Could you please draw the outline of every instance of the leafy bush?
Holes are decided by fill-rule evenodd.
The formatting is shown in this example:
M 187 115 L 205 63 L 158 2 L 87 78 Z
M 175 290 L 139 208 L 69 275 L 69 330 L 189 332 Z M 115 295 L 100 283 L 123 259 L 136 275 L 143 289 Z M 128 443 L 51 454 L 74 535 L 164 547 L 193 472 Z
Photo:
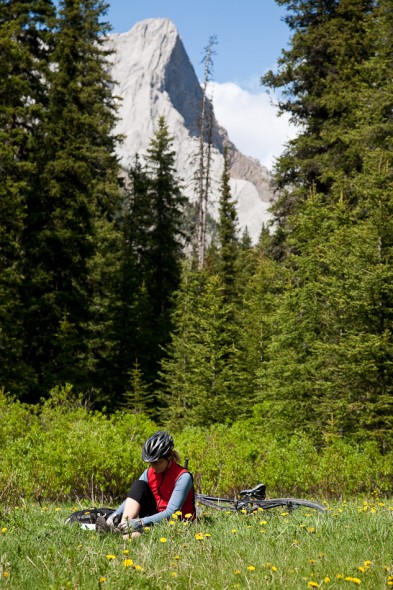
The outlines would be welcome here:
M 94 503 L 114 502 L 124 498 L 132 481 L 138 477 L 145 467 L 141 459 L 141 448 L 145 439 L 158 428 L 147 416 L 125 412 L 118 412 L 109 417 L 87 409 L 69 385 L 52 391 L 49 399 L 42 403 L 39 409 L 21 404 L 0 393 L 0 450 L 2 457 L 2 468 L 0 472 L 0 501 L 17 504 L 22 497 L 45 501 L 88 499 Z M 190 458 L 189 468 L 193 472 L 197 489 L 206 493 L 226 494 L 231 495 L 262 482 L 266 484 L 269 495 L 333 497 L 370 493 L 376 490 L 386 495 L 393 485 L 393 468 L 392 453 L 383 456 L 374 442 L 361 443 L 337 438 L 318 451 L 306 434 L 296 433 L 286 438 L 277 438 L 250 420 L 229 425 L 218 425 L 207 428 L 193 427 L 174 433 L 176 447 L 183 459 Z

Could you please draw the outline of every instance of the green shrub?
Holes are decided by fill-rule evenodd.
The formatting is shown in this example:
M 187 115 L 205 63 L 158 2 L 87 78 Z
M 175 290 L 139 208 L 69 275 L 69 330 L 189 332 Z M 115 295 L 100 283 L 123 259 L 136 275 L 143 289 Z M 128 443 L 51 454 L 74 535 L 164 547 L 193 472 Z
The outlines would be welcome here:
M 2 467 L 0 473 L 0 501 L 17 505 L 21 498 L 49 501 L 89 499 L 94 504 L 118 501 L 124 497 L 132 481 L 139 477 L 145 466 L 141 459 L 141 448 L 145 439 L 158 428 L 147 416 L 126 412 L 118 412 L 109 417 L 101 413 L 87 410 L 70 385 L 52 390 L 50 397 L 38 409 L 21 404 L 0 393 L 0 450 L 2 454 Z M 392 453 L 383 456 L 374 442 L 362 443 L 336 438 L 320 449 L 316 449 L 310 437 L 303 433 L 296 433 L 286 438 L 278 438 L 251 420 L 230 425 L 216 425 L 208 428 L 194 427 L 174 432 L 175 444 L 183 459 L 190 458 L 189 468 L 194 475 L 197 490 L 207 493 L 232 495 L 262 482 L 266 484 L 269 495 L 302 496 L 323 498 L 369 494 L 375 490 L 388 495 L 393 483 L 393 468 Z

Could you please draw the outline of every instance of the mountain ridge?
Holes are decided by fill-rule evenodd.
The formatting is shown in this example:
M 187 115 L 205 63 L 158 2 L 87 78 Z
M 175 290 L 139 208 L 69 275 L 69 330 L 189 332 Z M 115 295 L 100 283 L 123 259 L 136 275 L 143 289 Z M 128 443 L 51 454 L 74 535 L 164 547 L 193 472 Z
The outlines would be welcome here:
M 174 139 L 174 148 L 176 152 L 176 168 L 184 183 L 186 195 L 195 200 L 195 182 L 196 162 L 199 146 L 199 120 L 202 97 L 202 89 L 175 25 L 168 17 L 139 21 L 127 33 L 111 34 L 108 40 L 108 47 L 113 51 L 111 73 L 115 83 L 115 95 L 121 98 L 118 115 L 119 119 L 115 132 L 123 135 L 124 141 L 117 150 L 122 166 L 126 169 L 130 166 L 136 153 L 143 156 L 156 130 L 155 126 L 160 116 L 164 116 L 170 132 Z M 255 159 L 243 155 L 231 141 L 226 130 L 215 120 L 213 107 L 210 102 L 213 115 L 211 174 L 212 178 L 210 212 L 217 219 L 220 180 L 222 173 L 224 144 L 227 149 L 232 196 L 236 199 L 240 230 L 246 227 L 253 241 L 257 240 L 263 223 L 269 219 L 268 208 L 274 198 L 269 183 L 269 171 Z

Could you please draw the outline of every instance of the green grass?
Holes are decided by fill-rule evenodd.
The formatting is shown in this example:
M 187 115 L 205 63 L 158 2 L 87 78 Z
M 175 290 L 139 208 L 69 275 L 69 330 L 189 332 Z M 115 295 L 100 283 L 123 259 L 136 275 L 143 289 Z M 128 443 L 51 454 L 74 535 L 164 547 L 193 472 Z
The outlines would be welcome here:
M 24 590 L 110 589 L 114 590 L 147 589 L 207 589 L 212 590 L 260 588 L 298 590 L 316 587 L 326 589 L 349 589 L 357 587 L 370 590 L 381 590 L 393 585 L 393 503 L 374 500 L 356 500 L 332 504 L 324 514 L 302 509 L 286 515 L 281 510 L 261 512 L 248 516 L 206 511 L 198 521 L 192 524 L 178 521 L 157 525 L 138 539 L 126 541 L 116 535 L 100 535 L 94 532 L 81 530 L 78 525 L 63 525 L 65 517 L 77 507 L 48 505 L 44 507 L 29 505 L 23 508 L 3 508 L 0 512 L 0 588 Z

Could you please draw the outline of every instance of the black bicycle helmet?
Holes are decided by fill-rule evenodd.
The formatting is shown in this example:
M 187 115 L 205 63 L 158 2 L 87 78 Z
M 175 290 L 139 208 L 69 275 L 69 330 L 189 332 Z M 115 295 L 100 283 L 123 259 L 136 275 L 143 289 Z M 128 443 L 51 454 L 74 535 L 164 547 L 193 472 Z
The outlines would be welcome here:
M 142 457 L 143 461 L 148 462 L 153 462 L 158 460 L 170 454 L 174 447 L 174 442 L 172 436 L 168 432 L 159 430 L 148 438 L 143 447 L 142 452 Z

